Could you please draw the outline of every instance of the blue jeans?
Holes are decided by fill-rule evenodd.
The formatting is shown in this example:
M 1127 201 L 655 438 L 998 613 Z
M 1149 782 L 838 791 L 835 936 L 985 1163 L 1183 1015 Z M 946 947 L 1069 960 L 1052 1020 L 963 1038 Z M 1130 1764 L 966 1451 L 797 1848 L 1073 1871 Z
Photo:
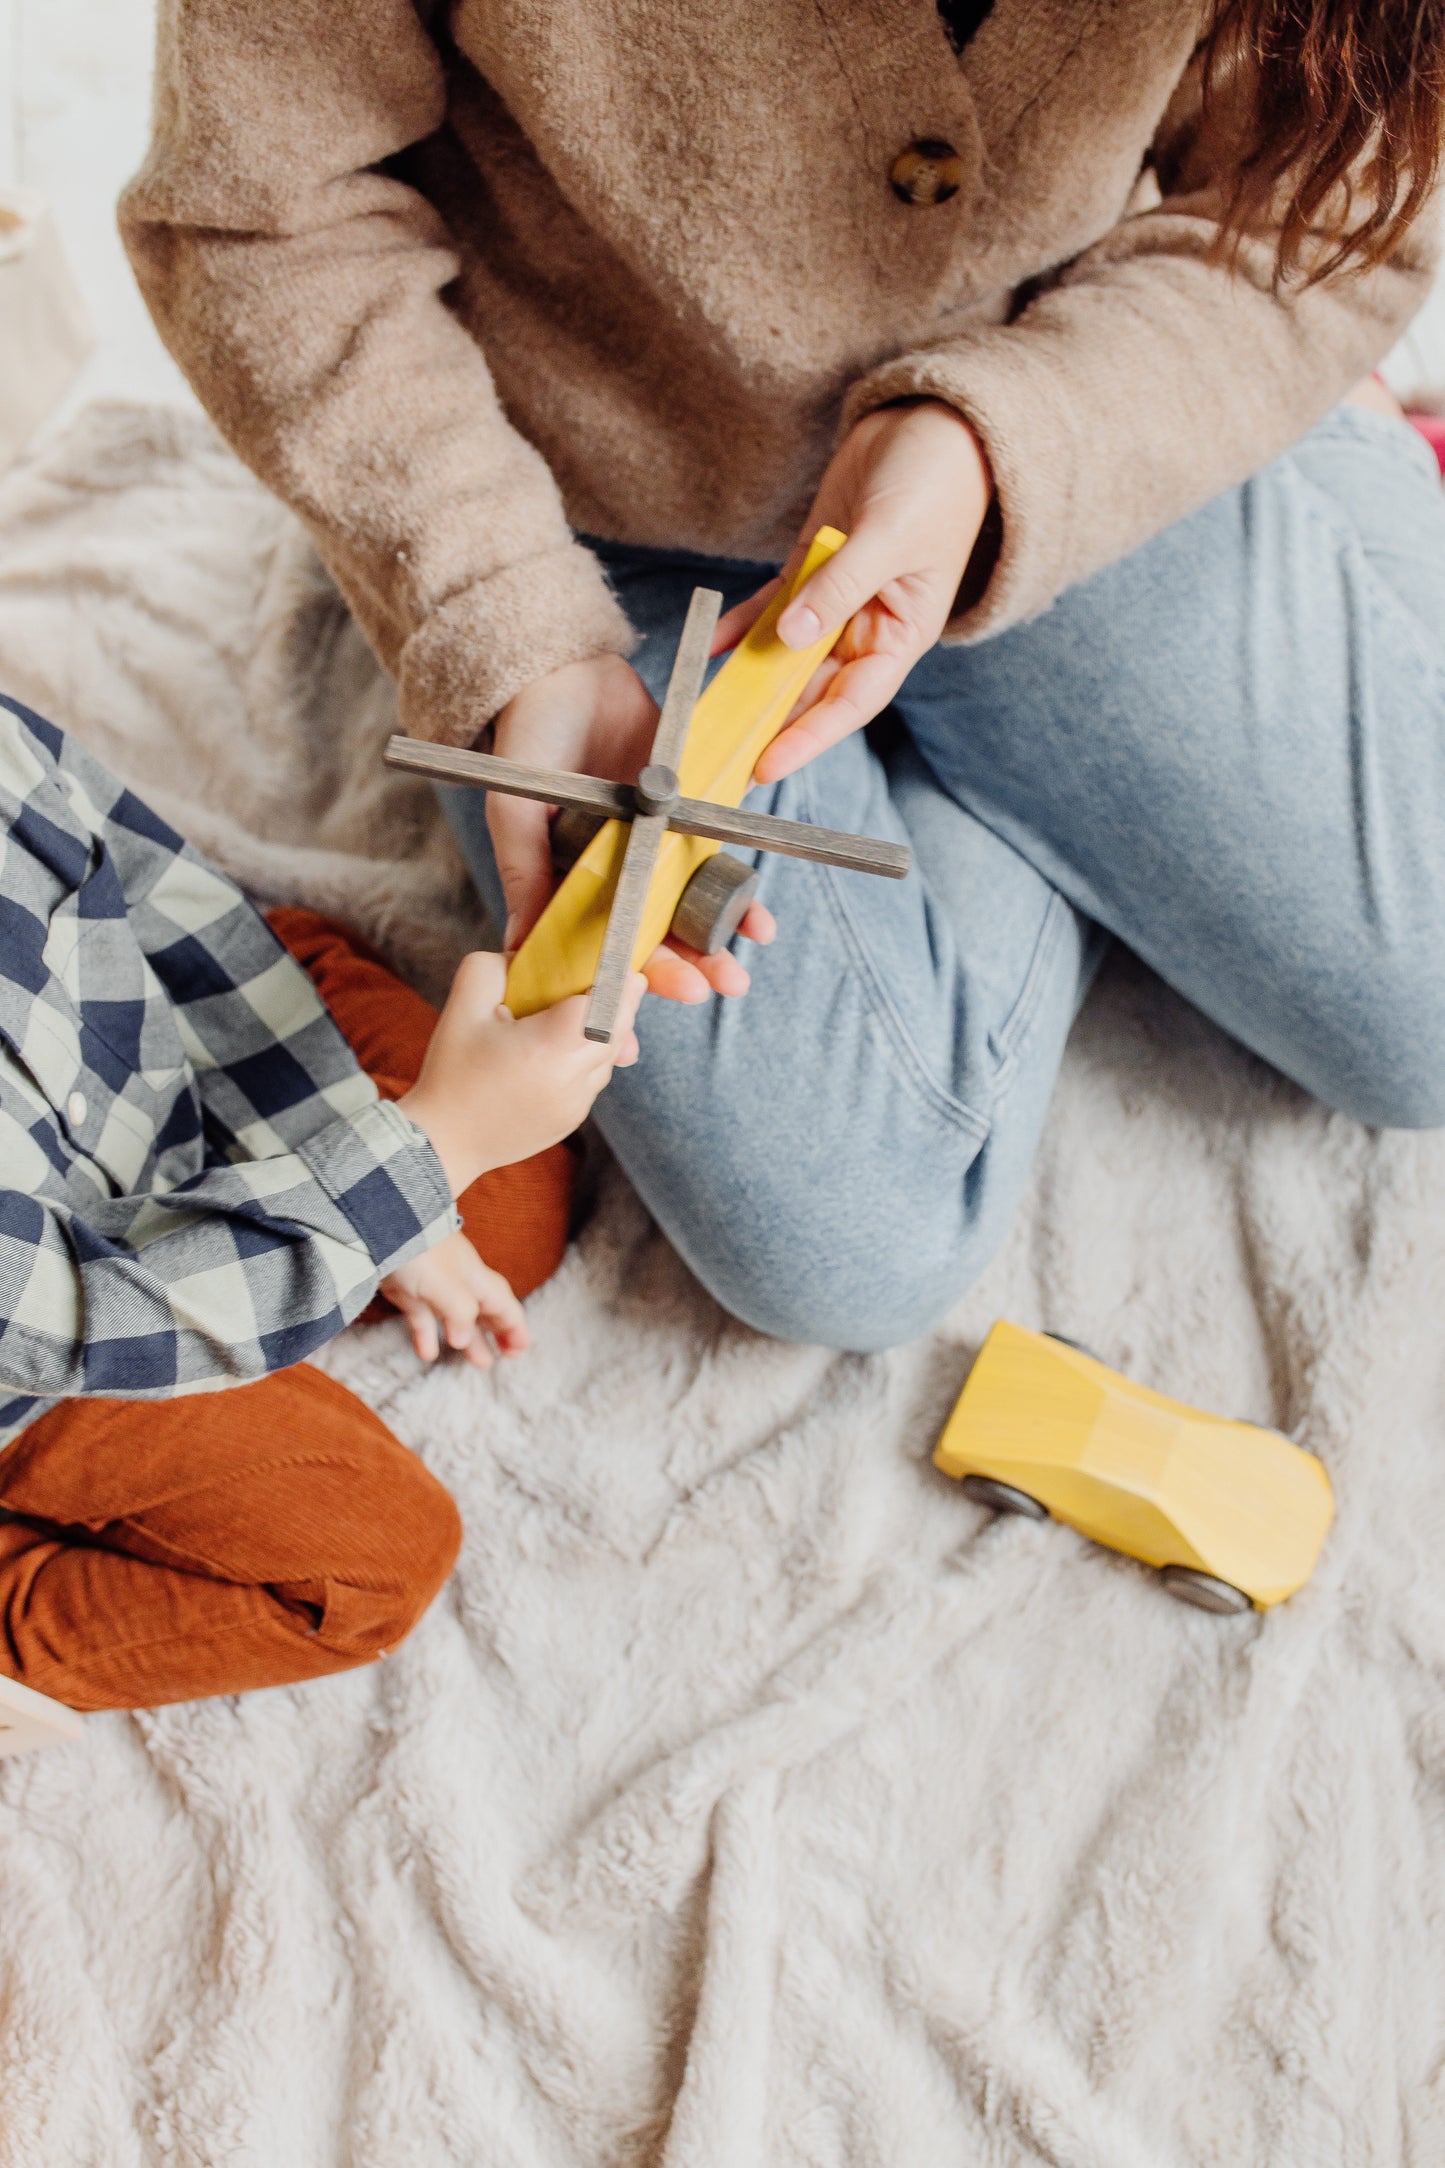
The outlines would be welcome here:
M 648 1003 L 639 1066 L 618 1074 L 596 1108 L 599 1126 L 647 1205 L 694 1272 L 731 1312 L 769 1334 L 866 1352 L 925 1332 L 982 1271 L 1006 1230 L 1026 1180 L 1069 1029 L 1107 936 L 1116 936 L 1226 1030 L 1326 1103 L 1372 1125 L 1445 1124 L 1445 503 L 1432 454 L 1399 422 L 1346 406 L 1266 470 L 1071 592 L 1040 619 L 977 646 L 933 649 L 880 723 L 747 802 L 769 812 L 911 842 L 915 871 L 901 884 L 766 855 L 761 894 L 781 922 L 777 945 L 752 957 L 752 994 L 700 1010 Z M 735 603 L 774 568 L 603 544 L 598 551 L 643 642 L 636 665 L 660 694 L 691 587 L 709 583 Z M 446 809 L 488 903 L 500 904 L 480 793 L 445 791 Z

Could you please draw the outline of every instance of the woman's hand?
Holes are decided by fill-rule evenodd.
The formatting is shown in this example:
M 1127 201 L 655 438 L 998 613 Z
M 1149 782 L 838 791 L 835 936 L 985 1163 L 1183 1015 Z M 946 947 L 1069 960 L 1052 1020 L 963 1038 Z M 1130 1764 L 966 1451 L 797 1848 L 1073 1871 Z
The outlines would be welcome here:
M 609 655 L 563 667 L 525 688 L 501 712 L 495 723 L 494 748 L 499 756 L 530 764 L 634 781 L 649 756 L 659 708 L 631 666 L 618 656 Z M 534 925 L 554 890 L 547 808 L 531 801 L 493 793 L 488 797 L 488 822 L 507 906 L 504 948 L 513 953 Z M 702 1003 L 713 993 L 735 997 L 747 992 L 750 981 L 745 968 L 727 951 L 708 958 L 671 941 L 656 950 L 643 969 L 651 993 L 686 1003 Z M 743 936 L 765 946 L 777 932 L 771 913 L 754 904 L 738 928 Z
M 845 624 L 837 646 L 816 673 L 787 726 L 759 758 L 755 772 L 760 783 L 781 779 L 874 718 L 893 699 L 912 667 L 936 642 L 948 621 L 992 498 L 992 477 L 982 445 L 970 425 L 953 409 L 935 400 L 873 411 L 853 428 L 827 468 L 796 547 L 780 578 L 793 577 L 818 526 L 829 523 L 849 535 L 845 546 L 810 579 L 779 620 L 779 636 L 793 649 L 809 646 L 827 626 Z M 777 590 L 776 580 L 719 622 L 718 649 L 737 643 Z
M 380 1284 L 380 1291 L 406 1318 L 414 1348 L 423 1363 L 436 1361 L 443 1341 L 481 1370 L 491 1367 L 496 1351 L 507 1357 L 522 1354 L 530 1344 L 521 1304 L 506 1279 L 485 1264 L 468 1238 L 459 1231 L 388 1275 Z
M 597 775 L 621 781 L 634 780 L 647 759 L 660 711 L 631 665 L 618 655 L 607 655 L 565 666 L 524 688 L 501 710 L 494 725 L 494 750 L 498 756 L 532 765 Z M 492 793 L 487 800 L 488 823 L 508 911 L 503 947 L 510 954 L 519 946 L 549 900 L 555 884 L 549 845 L 548 807 L 535 801 Z

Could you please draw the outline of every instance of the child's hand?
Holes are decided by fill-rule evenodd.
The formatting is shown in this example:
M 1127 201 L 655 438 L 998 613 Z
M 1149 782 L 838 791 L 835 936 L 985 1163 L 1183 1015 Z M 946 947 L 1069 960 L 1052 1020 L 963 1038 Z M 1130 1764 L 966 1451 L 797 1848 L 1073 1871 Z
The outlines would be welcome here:
M 443 1332 L 447 1344 L 480 1369 L 491 1367 L 495 1350 L 508 1357 L 523 1353 L 530 1344 L 521 1304 L 504 1278 L 485 1264 L 467 1237 L 459 1231 L 387 1276 L 380 1284 L 380 1292 L 406 1317 L 416 1354 L 425 1363 L 438 1359 Z
M 527 1158 L 570 1135 L 582 1123 L 616 1066 L 629 1066 L 639 1058 L 633 1026 L 645 982 L 639 973 L 629 976 L 612 1044 L 604 1046 L 584 1038 L 586 996 L 576 996 L 529 1018 L 515 1019 L 503 1005 L 507 967 L 500 955 L 476 951 L 463 960 L 431 1040 L 416 1086 L 398 1102 L 402 1109 L 431 1139 L 456 1196 L 487 1170 Z
M 845 625 L 841 639 L 815 675 L 791 721 L 758 758 L 757 781 L 776 782 L 875 718 L 895 696 L 911 669 L 938 640 L 951 614 L 993 494 L 992 474 L 978 436 L 957 412 L 935 399 L 873 411 L 853 427 L 827 468 L 797 546 L 780 577 L 794 575 L 818 526 L 831 523 L 849 535 L 846 543 L 807 583 L 779 619 L 779 636 L 794 649 L 812 644 L 827 626 Z M 720 620 L 714 651 L 736 644 L 758 616 L 780 584 L 776 580 Z

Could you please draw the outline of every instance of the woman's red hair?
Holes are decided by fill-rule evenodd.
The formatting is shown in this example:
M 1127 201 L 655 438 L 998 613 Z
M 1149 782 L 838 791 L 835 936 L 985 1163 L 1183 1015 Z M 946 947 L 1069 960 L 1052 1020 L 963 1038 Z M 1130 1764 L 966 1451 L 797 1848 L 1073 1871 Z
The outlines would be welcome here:
M 1388 259 L 1423 206 L 1440 171 L 1445 118 L 1445 0 L 1363 0 L 1357 5 L 1331 4 L 1331 0 L 1220 0 L 1206 52 L 1206 96 L 1219 96 L 1242 70 L 1256 87 L 1248 105 L 1251 117 L 1223 224 L 1226 249 L 1251 230 L 1272 229 L 1278 236 L 1278 276 L 1315 282 L 1352 269 L 1363 270 Z

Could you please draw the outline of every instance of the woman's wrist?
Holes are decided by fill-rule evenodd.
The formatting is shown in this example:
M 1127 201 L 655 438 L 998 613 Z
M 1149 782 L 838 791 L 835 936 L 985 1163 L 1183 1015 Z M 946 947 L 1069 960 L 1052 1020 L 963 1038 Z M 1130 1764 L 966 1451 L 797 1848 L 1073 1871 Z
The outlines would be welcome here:
M 966 516 L 977 521 L 975 539 L 968 556 L 949 617 L 950 621 L 979 604 L 998 563 L 1003 537 L 1002 519 L 992 467 L 985 444 L 974 425 L 957 409 L 931 395 L 920 395 L 916 398 L 894 403 L 929 407 L 942 414 L 962 432 L 970 452 L 965 464 L 970 499 Z
M 974 452 L 989 495 L 993 493 L 992 469 L 983 440 L 975 426 L 961 410 L 934 393 L 905 394 L 883 403 L 873 412 L 887 412 L 897 410 L 928 410 L 942 417 L 964 433 Z

